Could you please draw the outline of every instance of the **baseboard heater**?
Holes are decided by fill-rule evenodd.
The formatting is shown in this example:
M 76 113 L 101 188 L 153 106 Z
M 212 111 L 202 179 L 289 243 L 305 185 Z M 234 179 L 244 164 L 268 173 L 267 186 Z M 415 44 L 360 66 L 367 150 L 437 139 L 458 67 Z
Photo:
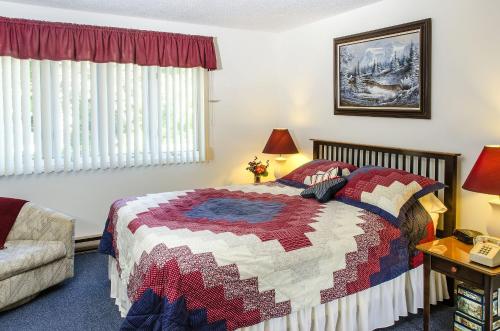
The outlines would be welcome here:
M 76 253 L 89 251 L 95 250 L 97 249 L 102 236 L 100 235 L 93 235 L 95 236 L 91 236 L 79 237 L 75 239 L 75 251 Z

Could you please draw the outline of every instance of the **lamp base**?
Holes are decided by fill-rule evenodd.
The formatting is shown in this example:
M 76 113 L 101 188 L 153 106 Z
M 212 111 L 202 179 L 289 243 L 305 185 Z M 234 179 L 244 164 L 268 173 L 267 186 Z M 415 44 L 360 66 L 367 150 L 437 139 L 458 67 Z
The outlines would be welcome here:
M 274 175 L 276 179 L 278 179 L 284 176 L 282 169 L 283 165 L 286 161 L 286 158 L 281 156 L 275 158 Z
M 488 234 L 496 237 L 500 238 L 500 222 L 496 221 L 489 221 L 487 225 L 487 230 Z M 488 202 L 492 205 L 494 209 L 500 208 L 500 196 L 495 199 Z
M 495 206 L 500 207 L 500 196 L 497 197 L 497 198 L 490 201 L 489 202 L 491 205 Z
M 487 226 L 487 231 L 488 235 L 500 238 L 500 222 L 489 222 Z

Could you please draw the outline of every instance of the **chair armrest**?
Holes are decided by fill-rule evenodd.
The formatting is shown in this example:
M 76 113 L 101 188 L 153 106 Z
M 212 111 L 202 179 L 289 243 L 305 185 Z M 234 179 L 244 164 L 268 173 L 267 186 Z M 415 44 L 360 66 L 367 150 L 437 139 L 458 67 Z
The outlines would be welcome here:
M 59 241 L 64 243 L 66 247 L 67 258 L 73 258 L 74 254 L 74 219 L 61 213 L 37 205 L 29 202 L 24 205 L 19 214 L 6 240 L 26 240 L 49 241 Z

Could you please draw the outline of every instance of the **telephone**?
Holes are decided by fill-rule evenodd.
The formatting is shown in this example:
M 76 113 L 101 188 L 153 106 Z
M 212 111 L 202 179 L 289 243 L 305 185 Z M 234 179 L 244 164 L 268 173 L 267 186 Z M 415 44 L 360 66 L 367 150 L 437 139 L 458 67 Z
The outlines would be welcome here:
M 491 267 L 495 267 L 500 265 L 500 238 L 482 235 L 474 238 L 474 246 L 469 253 L 471 261 L 485 265 Z

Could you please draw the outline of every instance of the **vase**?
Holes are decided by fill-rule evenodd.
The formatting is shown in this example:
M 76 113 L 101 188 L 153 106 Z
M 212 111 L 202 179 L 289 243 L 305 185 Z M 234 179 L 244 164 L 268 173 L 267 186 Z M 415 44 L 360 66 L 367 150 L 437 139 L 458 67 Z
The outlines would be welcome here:
M 254 176 L 254 183 L 256 183 L 256 184 L 261 182 L 261 176 L 255 175 Z

